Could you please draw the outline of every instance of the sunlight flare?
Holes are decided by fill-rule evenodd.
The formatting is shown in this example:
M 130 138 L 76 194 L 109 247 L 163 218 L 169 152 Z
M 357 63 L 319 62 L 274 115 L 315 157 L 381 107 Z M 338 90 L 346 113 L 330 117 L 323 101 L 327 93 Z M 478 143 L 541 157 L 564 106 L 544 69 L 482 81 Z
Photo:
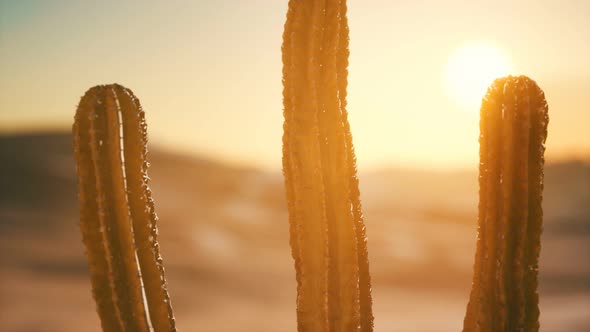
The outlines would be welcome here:
M 447 92 L 450 98 L 460 106 L 462 110 L 477 112 L 480 108 L 481 100 L 485 93 L 488 86 L 492 83 L 495 78 L 510 74 L 511 66 L 508 57 L 503 53 L 501 49 L 489 43 L 483 42 L 472 42 L 465 44 L 461 47 L 455 50 L 450 56 L 446 68 L 445 76 Z

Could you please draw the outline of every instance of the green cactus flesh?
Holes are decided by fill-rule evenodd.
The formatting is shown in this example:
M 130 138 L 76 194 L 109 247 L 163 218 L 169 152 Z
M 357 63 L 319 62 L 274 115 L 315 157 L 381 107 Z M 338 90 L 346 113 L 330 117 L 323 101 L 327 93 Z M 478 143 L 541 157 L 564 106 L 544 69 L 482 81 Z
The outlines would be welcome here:
M 104 331 L 144 331 L 169 332 L 176 330 L 157 240 L 157 218 L 148 183 L 146 153 L 147 134 L 144 113 L 137 99 L 131 91 L 118 84 L 90 88 L 82 98 L 78 107 L 73 128 L 74 148 L 79 184 L 80 219 L 83 238 L 90 267 L 94 298 Z
M 360 203 L 354 153 L 346 109 L 346 98 L 348 54 L 348 27 L 345 1 L 298 1 L 290 0 L 283 38 L 284 129 L 283 142 L 283 167 L 288 203 L 291 247 L 295 264 L 297 284 L 297 318 L 299 331 L 372 331 L 373 323 L 370 281 L 365 230 Z
M 542 210 L 541 206 L 543 183 L 544 145 L 547 136 L 548 108 L 543 92 L 534 81 L 524 76 L 515 77 L 510 76 L 496 80 L 489 89 L 482 103 L 480 119 L 480 151 L 478 236 L 472 288 L 462 331 L 468 332 L 529 331 L 539 331 L 538 284 L 538 263 L 542 225 Z

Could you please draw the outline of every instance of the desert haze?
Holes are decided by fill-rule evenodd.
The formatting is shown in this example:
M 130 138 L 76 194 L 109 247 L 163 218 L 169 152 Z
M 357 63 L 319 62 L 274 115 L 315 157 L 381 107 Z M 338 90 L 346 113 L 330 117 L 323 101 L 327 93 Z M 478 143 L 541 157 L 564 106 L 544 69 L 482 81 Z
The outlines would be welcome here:
M 224 165 L 213 161 L 175 154 L 154 148 L 150 154 L 150 178 L 160 222 L 160 242 L 179 330 L 211 332 L 286 332 L 296 330 L 295 303 L 296 281 L 289 245 L 287 213 L 281 174 Z M 368 233 L 376 331 L 433 332 L 460 330 L 470 287 L 476 231 L 477 195 L 477 172 L 432 172 L 389 169 L 366 174 L 360 169 L 361 196 Z M 70 135 L 63 133 L 0 136 L 0 275 L 0 330 L 16 332 L 100 331 L 100 325 L 91 296 L 91 286 L 79 230 L 75 169 Z M 546 165 L 544 204 L 545 220 L 540 272 L 541 312 L 541 332 L 590 332 L 590 164 L 572 161 Z

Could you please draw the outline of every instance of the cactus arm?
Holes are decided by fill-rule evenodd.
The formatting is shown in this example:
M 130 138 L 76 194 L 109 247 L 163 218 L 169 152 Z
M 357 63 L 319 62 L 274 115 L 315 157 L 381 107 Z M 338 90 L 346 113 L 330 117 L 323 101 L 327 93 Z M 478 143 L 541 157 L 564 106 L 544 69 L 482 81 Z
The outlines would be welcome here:
M 283 39 L 283 96 L 284 102 L 283 169 L 289 210 L 290 240 L 298 284 L 297 311 L 299 331 L 360 331 L 372 331 L 371 301 L 365 238 L 356 175 L 355 161 L 350 131 L 346 115 L 346 96 L 348 53 L 348 32 L 345 2 L 337 0 L 313 1 L 290 1 Z M 360 258 L 364 260 L 361 278 Z
M 129 90 L 117 85 L 92 87 L 83 97 L 78 108 L 74 125 L 74 147 L 80 187 L 81 227 L 89 260 L 94 293 L 104 331 L 152 331 L 160 332 L 175 331 L 174 323 L 156 239 L 156 218 L 150 192 L 147 186 L 146 142 L 147 138 L 144 115 L 139 103 Z
M 524 76 L 516 77 L 511 76 L 494 81 L 482 103 L 480 126 L 480 196 L 478 222 L 478 237 L 472 289 L 464 323 L 464 331 L 511 331 L 516 330 L 539 331 L 538 316 L 537 273 L 542 223 L 541 195 L 542 191 L 542 176 L 544 145 L 547 133 L 547 106 L 543 93 L 534 81 Z
M 127 201 L 125 193 L 126 187 L 123 163 L 121 151 L 120 128 L 118 117 L 118 105 L 112 89 L 105 87 L 82 97 L 96 97 L 95 108 L 78 108 L 77 120 L 81 118 L 88 119 L 89 123 L 90 140 L 82 143 L 90 145 L 90 156 L 94 172 L 94 179 L 84 180 L 88 183 L 94 182 L 96 192 L 97 212 L 100 225 L 99 231 L 104 229 L 103 246 L 104 244 L 109 270 L 110 295 L 113 299 L 116 307 L 116 312 L 121 321 L 123 331 L 145 331 L 148 327 L 147 319 L 142 299 L 141 282 L 137 272 L 137 264 L 132 237 L 126 235 L 132 232 Z M 87 229 L 94 226 L 82 218 L 81 223 L 82 227 Z M 88 247 L 89 254 L 93 247 Z M 92 230 L 85 230 L 86 234 Z M 107 297 L 105 293 L 100 297 Z

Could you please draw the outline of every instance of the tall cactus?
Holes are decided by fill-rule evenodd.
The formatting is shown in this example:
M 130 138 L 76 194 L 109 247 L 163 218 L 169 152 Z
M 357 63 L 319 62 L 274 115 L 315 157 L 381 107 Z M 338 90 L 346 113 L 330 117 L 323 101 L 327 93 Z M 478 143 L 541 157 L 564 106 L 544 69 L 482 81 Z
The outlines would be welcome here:
M 90 88 L 82 98 L 76 113 L 73 129 L 74 149 L 78 175 L 81 229 L 89 263 L 95 301 L 104 331 L 140 331 L 171 332 L 176 330 L 165 279 L 157 238 L 156 213 L 148 184 L 146 152 L 147 135 L 144 113 L 137 99 L 129 89 L 116 84 Z
M 299 331 L 358 331 L 367 332 L 373 329 L 372 303 L 365 230 L 362 216 L 352 139 L 347 118 L 346 103 L 348 52 L 348 29 L 346 0 L 290 0 L 283 38 L 284 129 L 283 142 L 283 167 L 288 203 L 291 247 L 295 264 L 297 284 L 297 318 Z
M 534 81 L 525 76 L 509 76 L 494 81 L 483 100 L 480 117 L 480 148 L 478 237 L 474 268 L 473 283 L 463 329 L 464 332 L 539 331 L 539 313 L 537 288 L 538 280 L 538 263 L 542 225 L 542 209 L 541 205 L 543 184 L 544 144 L 547 135 L 548 109 L 543 92 Z

